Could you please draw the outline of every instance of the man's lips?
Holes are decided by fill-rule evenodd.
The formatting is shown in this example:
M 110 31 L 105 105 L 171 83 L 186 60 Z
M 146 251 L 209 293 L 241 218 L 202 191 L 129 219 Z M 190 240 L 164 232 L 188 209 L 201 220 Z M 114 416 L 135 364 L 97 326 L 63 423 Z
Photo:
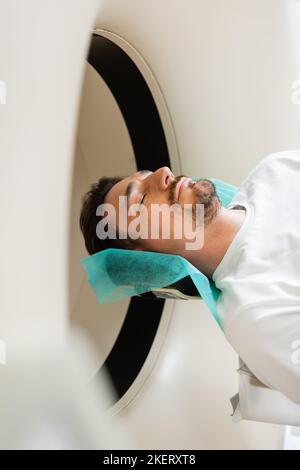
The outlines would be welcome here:
M 179 199 L 181 192 L 184 187 L 188 185 L 188 184 L 191 180 L 190 178 L 184 177 L 185 178 L 181 178 L 179 182 L 177 184 L 175 190 L 175 198 L 178 203 Z

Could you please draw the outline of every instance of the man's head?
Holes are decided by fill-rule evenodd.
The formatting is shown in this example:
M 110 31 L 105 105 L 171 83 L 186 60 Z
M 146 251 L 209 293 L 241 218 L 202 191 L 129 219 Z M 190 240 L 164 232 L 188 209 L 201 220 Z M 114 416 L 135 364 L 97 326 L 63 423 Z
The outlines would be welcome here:
M 154 227 L 158 220 L 151 219 L 151 205 L 156 204 L 166 204 L 167 206 L 193 204 L 193 217 L 195 221 L 195 204 L 204 204 L 204 222 L 207 226 L 216 216 L 221 204 L 216 192 L 215 184 L 205 178 L 195 182 L 183 175 L 175 177 L 168 167 L 162 167 L 154 172 L 146 170 L 137 172 L 127 177 L 101 177 L 98 182 L 93 184 L 83 198 L 80 219 L 80 227 L 84 237 L 87 251 L 92 254 L 106 248 L 113 247 L 178 254 L 182 253 L 184 244 L 187 240 L 183 237 L 179 239 L 174 238 L 174 227 L 170 226 L 170 239 L 163 239 L 161 230 L 162 218 L 158 221 L 159 227 Z M 133 204 L 142 204 L 147 211 L 147 219 L 149 234 L 151 233 L 151 228 L 158 228 L 159 238 L 154 240 L 150 235 L 147 239 L 140 238 L 134 241 L 127 232 L 126 239 L 101 239 L 97 236 L 96 228 L 100 218 L 96 214 L 97 207 L 101 204 L 110 204 L 114 207 L 116 214 L 116 231 L 119 236 L 120 228 L 118 223 L 121 209 L 121 196 L 126 199 L 128 208 Z M 127 215 L 127 227 L 136 216 Z

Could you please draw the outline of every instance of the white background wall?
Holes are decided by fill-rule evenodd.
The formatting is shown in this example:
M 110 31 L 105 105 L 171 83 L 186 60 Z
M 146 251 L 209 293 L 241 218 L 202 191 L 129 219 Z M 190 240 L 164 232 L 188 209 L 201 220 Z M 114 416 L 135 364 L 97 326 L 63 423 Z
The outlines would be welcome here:
M 296 107 L 291 102 L 291 86 L 297 76 L 293 61 L 292 40 L 296 0 L 178 0 L 166 1 L 154 0 L 150 2 L 143 0 L 105 0 L 96 22 L 97 27 L 107 28 L 124 36 L 141 52 L 157 77 L 168 104 L 176 132 L 183 169 L 187 174 L 220 177 L 237 185 L 259 160 L 269 153 L 299 146 L 299 130 L 296 118 Z

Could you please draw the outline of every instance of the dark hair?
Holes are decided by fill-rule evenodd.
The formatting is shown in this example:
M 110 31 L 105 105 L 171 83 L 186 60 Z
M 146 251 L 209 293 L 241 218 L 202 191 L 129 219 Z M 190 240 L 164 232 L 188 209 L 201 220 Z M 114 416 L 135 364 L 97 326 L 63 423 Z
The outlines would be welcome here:
M 85 242 L 85 246 L 89 254 L 93 254 L 104 249 L 111 248 L 125 248 L 129 249 L 133 247 L 133 242 L 130 238 L 124 239 L 108 239 L 110 238 L 101 239 L 97 236 L 96 227 L 101 218 L 102 217 L 96 216 L 96 211 L 98 206 L 103 203 L 106 195 L 113 185 L 124 179 L 120 176 L 110 177 L 103 176 L 97 182 L 92 184 L 88 192 L 81 199 L 82 204 L 80 216 L 80 228 L 84 237 Z

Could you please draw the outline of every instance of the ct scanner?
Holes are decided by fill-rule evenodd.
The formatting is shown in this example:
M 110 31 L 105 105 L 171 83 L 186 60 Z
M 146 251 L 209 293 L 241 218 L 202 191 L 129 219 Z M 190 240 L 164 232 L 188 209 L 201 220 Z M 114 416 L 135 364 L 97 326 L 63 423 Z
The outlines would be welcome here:
M 296 18 L 299 8 L 296 0 L 277 0 L 179 1 L 109 0 L 11 1 L 1 0 L 0 37 L 0 80 L 5 86 L 5 99 L 0 107 L 1 131 L 1 260 L 0 273 L 1 296 L 0 339 L 5 358 L 0 366 L 0 383 L 5 399 L 0 406 L 1 423 L 0 448 L 51 446 L 57 447 L 201 449 L 282 448 L 293 428 L 285 429 L 282 425 L 246 420 L 232 423 L 230 399 L 238 388 L 238 359 L 202 301 L 143 298 L 136 297 L 106 305 L 99 305 L 79 262 L 86 254 L 78 223 L 81 197 L 99 176 L 129 175 L 137 169 L 154 169 L 167 165 L 176 174 L 219 177 L 237 186 L 255 163 L 272 151 L 299 146 L 299 109 L 290 99 L 292 84 L 297 78 Z M 44 422 L 50 417 L 49 396 L 66 414 L 58 415 L 45 430 Z M 56 429 L 71 416 L 75 425 L 65 429 L 64 436 L 57 435 Z M 20 418 L 28 427 L 16 438 Z M 35 424 L 32 431 L 32 416 L 43 416 Z M 87 381 L 92 389 L 82 387 Z

